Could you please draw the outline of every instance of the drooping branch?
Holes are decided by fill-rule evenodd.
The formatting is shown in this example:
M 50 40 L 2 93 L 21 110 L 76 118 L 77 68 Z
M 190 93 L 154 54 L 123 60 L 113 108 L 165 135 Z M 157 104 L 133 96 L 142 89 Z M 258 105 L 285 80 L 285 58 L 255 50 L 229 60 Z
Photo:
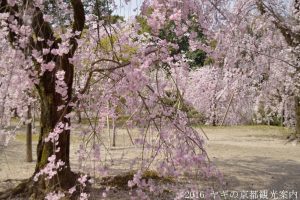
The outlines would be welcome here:
M 18 24 L 18 25 L 22 25 L 23 23 L 20 17 L 17 16 L 17 14 L 19 11 L 19 9 L 17 5 L 11 6 L 8 4 L 7 0 L 1 0 L 0 5 L 0 13 L 9 13 L 10 16 L 14 16 Z M 9 42 L 13 44 L 13 43 L 18 42 L 18 38 L 17 40 L 18 35 L 14 32 L 12 28 L 8 26 L 9 33 L 8 33 L 9 38 Z
M 260 13 L 263 15 L 267 13 L 268 13 L 275 19 L 271 21 L 273 22 L 273 23 L 278 29 L 284 37 L 288 45 L 292 46 L 290 47 L 295 47 L 299 45 L 300 43 L 300 33 L 295 32 L 291 29 L 293 28 L 288 27 L 287 23 L 285 22 L 284 21 L 280 15 L 278 14 L 271 8 L 264 3 L 263 0 L 257 0 L 256 3 L 256 5 Z M 297 9 L 297 0 L 295 0 L 295 9 Z
M 88 75 L 87 80 L 83 88 L 83 89 L 78 93 L 83 94 L 87 91 L 90 86 L 90 83 L 92 78 L 95 73 L 109 72 L 113 72 L 113 71 L 118 69 L 123 68 L 130 65 L 132 63 L 129 61 L 121 63 L 115 60 L 102 58 L 93 62 L 91 65 L 93 67 L 93 66 L 102 62 L 110 62 L 117 65 L 117 66 L 105 68 L 91 68 L 92 70 L 89 71 Z M 155 48 L 150 48 L 145 54 L 144 56 L 146 56 L 157 51 L 157 49 Z
M 114 71 L 114 70 L 122 68 L 127 66 L 131 64 L 129 63 L 131 62 L 119 63 L 116 61 L 105 59 L 100 59 L 93 63 L 93 66 L 94 64 L 102 62 L 107 61 L 115 63 L 119 64 L 118 65 L 114 67 L 106 68 L 100 68 L 91 70 L 88 74 L 88 76 L 85 84 L 83 88 L 83 89 L 78 93 L 83 94 L 89 89 L 92 78 L 95 73 L 110 72 Z

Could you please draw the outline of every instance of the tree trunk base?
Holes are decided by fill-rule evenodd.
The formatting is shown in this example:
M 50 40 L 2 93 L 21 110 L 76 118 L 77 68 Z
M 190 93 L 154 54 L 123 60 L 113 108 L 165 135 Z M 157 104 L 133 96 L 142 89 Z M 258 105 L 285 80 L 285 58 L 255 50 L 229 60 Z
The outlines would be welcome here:
M 12 189 L 10 189 L 4 192 L 0 193 L 0 199 L 11 199 L 16 198 L 20 197 L 18 198 L 25 197 L 25 196 L 21 195 L 27 193 L 29 194 L 29 190 L 28 192 L 29 186 L 28 187 L 29 180 L 25 180 L 23 181 L 16 187 Z M 21 196 L 19 196 L 20 194 Z
M 33 179 L 34 175 L 30 178 L 23 181 L 13 189 L 10 189 L 2 193 L 0 193 L 0 200 L 9 199 L 40 200 L 45 199 L 45 197 L 48 193 L 56 191 L 60 191 L 64 193 L 66 197 L 62 199 L 72 199 L 76 200 L 79 195 L 79 188 L 76 188 L 76 193 L 75 191 L 72 195 L 68 194 L 68 190 L 76 185 L 76 182 L 80 175 L 71 171 L 68 172 L 64 172 L 64 174 L 60 173 L 61 177 L 59 182 L 53 180 L 58 180 L 57 176 L 53 177 L 50 181 L 46 181 L 44 178 L 40 177 L 38 181 L 34 181 Z
M 287 136 L 287 142 L 286 143 L 294 142 L 299 143 L 300 141 L 300 134 L 293 133 Z

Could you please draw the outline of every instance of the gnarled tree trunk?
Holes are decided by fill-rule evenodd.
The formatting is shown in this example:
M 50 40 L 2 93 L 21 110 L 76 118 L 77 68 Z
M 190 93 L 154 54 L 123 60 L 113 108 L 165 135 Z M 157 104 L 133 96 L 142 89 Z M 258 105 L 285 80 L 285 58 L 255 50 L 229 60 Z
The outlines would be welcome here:
M 61 122 L 70 125 L 70 119 L 64 117 L 73 110 L 69 105 L 72 100 L 72 92 L 74 69 L 73 65 L 70 63 L 69 58 L 72 58 L 77 48 L 77 40 L 81 34 L 77 34 L 69 39 L 70 48 L 69 52 L 60 56 L 51 53 L 52 48 L 57 50 L 61 41 L 60 37 L 56 37 L 51 25 L 44 20 L 44 12 L 34 5 L 32 1 L 24 1 L 24 6 L 27 9 L 31 8 L 33 10 L 31 28 L 32 26 L 32 34 L 30 37 L 30 44 L 25 47 L 18 46 L 19 40 L 22 39 L 12 28 L 8 27 L 9 34 L 8 37 L 11 45 L 15 48 L 23 51 L 26 57 L 34 50 L 42 53 L 44 49 L 50 49 L 49 53 L 43 56 L 43 63 L 55 62 L 55 68 L 51 71 L 45 71 L 38 79 L 39 82 L 35 85 L 39 94 L 41 106 L 41 115 L 40 120 L 41 128 L 37 150 L 37 161 L 34 174 L 30 179 L 24 182 L 10 192 L 0 195 L 0 199 L 7 199 L 16 196 L 21 193 L 25 199 L 33 198 L 34 199 L 44 199 L 46 193 L 60 189 L 66 190 L 74 186 L 77 178 L 71 170 L 69 157 L 70 147 L 70 130 L 64 130 L 59 135 L 58 143 L 55 147 L 60 151 L 55 151 L 53 143 L 44 141 L 52 130 L 53 131 L 57 124 Z M 53 155 L 56 155 L 56 161 L 60 160 L 64 162 L 64 166 L 58 171 L 56 176 L 49 180 L 42 176 L 36 181 L 33 180 L 36 174 L 46 166 L 48 162 L 48 158 Z M 72 32 L 82 31 L 85 23 L 85 17 L 84 8 L 81 0 L 70 0 L 73 12 Z M 0 13 L 8 13 L 16 19 L 16 23 L 21 27 L 23 23 L 22 18 L 19 17 L 21 12 L 22 6 L 19 7 L 16 3 L 13 7 L 5 0 L 0 0 Z M 64 81 L 67 87 L 67 98 L 65 99 L 55 90 L 56 78 L 56 73 L 60 70 L 65 71 Z M 35 63 L 34 68 L 39 75 L 41 68 L 41 64 L 32 58 L 33 63 Z M 59 110 L 58 107 L 64 105 L 63 109 Z M 36 40 L 33 38 L 41 38 L 44 40 Z M 48 41 L 54 42 L 49 45 Z
M 56 161 L 60 160 L 64 162 L 64 166 L 60 172 L 59 170 L 57 177 L 52 181 L 48 183 L 47 187 L 57 187 L 58 185 L 64 189 L 68 189 L 74 186 L 74 177 L 71 171 L 69 158 L 70 144 L 70 130 L 65 130 L 59 134 L 59 138 L 58 143 L 55 147 L 60 150 L 57 152 L 54 151 L 54 144 L 51 142 L 45 142 L 45 139 L 54 129 L 59 122 L 70 125 L 70 119 L 65 117 L 73 109 L 68 105 L 72 98 L 73 70 L 73 66 L 69 63 L 67 55 L 57 58 L 55 71 L 51 72 L 46 72 L 43 76 L 39 84 L 37 87 L 40 98 L 41 108 L 41 117 L 40 122 L 41 128 L 37 150 L 37 162 L 35 170 L 35 173 L 37 173 L 46 166 L 48 162 L 48 158 L 54 154 L 56 155 Z M 57 69 L 61 69 L 65 71 L 65 82 L 68 88 L 68 96 L 66 100 L 63 100 L 62 96 L 55 91 L 55 74 Z M 59 111 L 58 107 L 64 105 L 65 107 Z

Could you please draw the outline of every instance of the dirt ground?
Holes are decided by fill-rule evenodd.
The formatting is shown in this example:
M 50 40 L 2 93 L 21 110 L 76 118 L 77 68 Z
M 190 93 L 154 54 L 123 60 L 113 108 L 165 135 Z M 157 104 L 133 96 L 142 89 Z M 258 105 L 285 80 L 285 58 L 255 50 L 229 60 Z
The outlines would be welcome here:
M 206 132 L 210 139 L 208 149 L 210 155 L 216 164 L 224 174 L 225 179 L 228 185 L 228 190 L 275 190 L 279 191 L 284 190 L 294 190 L 300 192 L 300 145 L 294 142 L 286 143 L 286 137 L 289 131 L 283 128 L 262 126 L 263 127 L 232 127 L 211 129 L 207 129 Z
M 296 191 L 300 197 L 300 145 L 294 142 L 286 143 L 286 137 L 290 131 L 286 129 L 278 127 L 260 126 L 238 126 L 236 127 L 204 127 L 203 129 L 209 138 L 207 150 L 211 159 L 222 172 L 226 183 L 225 189 L 231 191 L 248 191 L 255 190 L 259 191 L 263 190 L 274 191 Z M 17 184 L 19 180 L 27 178 L 32 174 L 35 164 L 25 162 L 25 141 L 23 136 L 19 136 L 6 147 L 0 146 L 0 192 Z M 76 163 L 77 159 L 74 155 L 79 143 L 75 141 L 71 147 L 72 157 L 71 163 Z M 127 133 L 120 131 L 118 137 L 117 144 L 121 144 Z M 122 154 L 123 150 L 130 151 L 133 149 L 120 147 L 113 150 L 116 154 Z M 135 149 L 127 155 L 134 156 Z M 128 199 L 121 195 L 119 195 L 118 199 Z M 37 142 L 35 139 L 33 143 L 35 148 Z M 73 169 L 76 169 L 77 165 L 73 164 Z M 123 166 L 119 166 L 123 170 L 127 168 Z M 99 196 L 94 199 L 99 199 Z

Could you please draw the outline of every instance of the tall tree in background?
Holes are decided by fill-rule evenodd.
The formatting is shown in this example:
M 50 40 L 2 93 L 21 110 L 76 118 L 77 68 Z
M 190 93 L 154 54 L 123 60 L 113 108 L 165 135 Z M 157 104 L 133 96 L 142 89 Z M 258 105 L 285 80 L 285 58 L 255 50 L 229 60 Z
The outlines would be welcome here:
M 285 14 L 281 9 L 280 4 L 276 8 L 276 4 L 274 5 L 272 1 L 257 0 L 256 3 L 258 9 L 262 15 L 269 16 L 274 24 L 279 30 L 283 36 L 286 42 L 291 48 L 291 55 L 290 57 L 294 66 L 294 71 L 290 74 L 294 83 L 294 87 L 293 91 L 295 111 L 295 132 L 297 136 L 300 134 L 300 86 L 299 82 L 300 72 L 300 0 L 293 0 L 292 13 Z M 280 2 L 284 5 L 287 2 Z

